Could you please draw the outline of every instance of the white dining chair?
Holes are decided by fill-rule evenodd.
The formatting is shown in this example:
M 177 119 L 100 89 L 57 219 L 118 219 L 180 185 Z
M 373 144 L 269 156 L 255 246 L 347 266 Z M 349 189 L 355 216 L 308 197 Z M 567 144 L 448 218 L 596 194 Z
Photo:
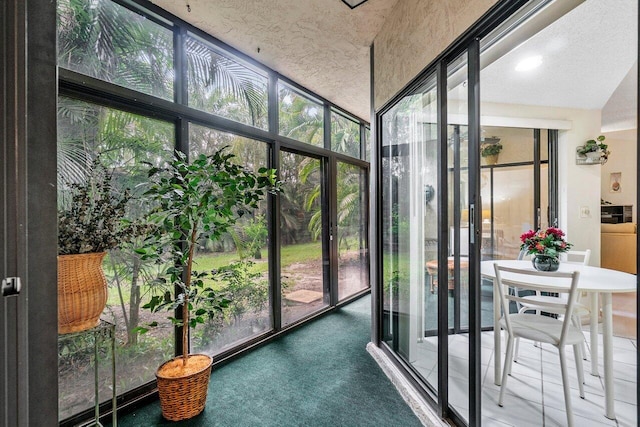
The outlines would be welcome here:
M 543 295 L 538 291 L 533 295 L 523 296 L 523 302 L 518 304 L 518 309 L 520 313 L 534 310 L 537 315 L 543 312 L 557 315 L 561 315 L 565 312 L 563 306 L 567 301 L 559 301 L 558 298 L 566 298 L 566 295 L 553 296 Z M 590 259 L 591 249 L 581 251 L 568 251 L 561 254 L 561 262 L 567 264 L 588 265 Z M 579 293 L 577 297 L 577 302 L 574 308 L 572 321 L 574 322 L 575 326 L 582 330 L 582 316 L 590 315 L 590 307 L 581 302 L 582 297 Z M 519 352 L 519 340 L 517 340 L 515 346 L 514 361 L 517 361 Z M 586 348 L 583 342 L 582 347 L 583 360 L 586 360 Z M 561 304 L 556 307 L 548 304 L 559 304 Z M 541 303 L 545 303 L 545 307 L 541 307 Z
M 585 340 L 582 331 L 575 326 L 571 320 L 573 311 L 576 303 L 579 272 L 543 272 L 502 267 L 495 263 L 494 267 L 502 313 L 499 326 L 507 332 L 507 345 L 498 406 L 503 406 L 504 398 L 508 377 L 511 373 L 513 358 L 514 341 L 518 338 L 522 338 L 553 345 L 558 349 L 561 369 L 568 426 L 574 425 L 572 412 L 568 370 L 565 353 L 565 347 L 570 344 L 573 348 L 577 372 L 580 398 L 584 398 L 584 381 L 582 364 L 581 343 Z M 523 298 L 510 290 L 513 288 L 524 289 L 542 292 L 550 292 L 566 295 L 566 299 L 562 298 L 564 311 L 562 320 L 550 317 L 527 313 L 510 313 L 510 301 L 521 303 Z M 546 310 L 547 303 L 539 303 L 542 308 Z M 559 304 L 555 302 L 551 304 L 556 308 Z

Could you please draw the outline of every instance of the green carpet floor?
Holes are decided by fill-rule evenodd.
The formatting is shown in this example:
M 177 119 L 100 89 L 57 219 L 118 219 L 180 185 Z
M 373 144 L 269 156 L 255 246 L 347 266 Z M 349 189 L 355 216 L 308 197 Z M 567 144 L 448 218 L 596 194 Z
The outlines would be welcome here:
M 163 420 L 158 401 L 118 419 L 118 425 L 122 427 L 133 426 L 280 426 L 421 426 L 419 421 L 365 349 L 366 344 L 370 341 L 370 296 L 358 300 L 335 312 L 312 322 L 212 372 L 206 408 L 202 414 L 188 421 L 173 423 Z

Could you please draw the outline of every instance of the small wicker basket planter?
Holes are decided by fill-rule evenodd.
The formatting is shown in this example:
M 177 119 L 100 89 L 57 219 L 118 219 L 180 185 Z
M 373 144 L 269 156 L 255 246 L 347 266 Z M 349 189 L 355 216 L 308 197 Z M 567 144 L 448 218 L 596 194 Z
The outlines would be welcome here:
M 482 163 L 486 165 L 496 165 L 498 161 L 499 155 L 500 154 L 494 154 L 492 155 L 482 156 Z
M 102 262 L 107 252 L 65 255 L 58 255 L 58 333 L 63 334 L 81 331 L 94 327 L 99 323 L 101 314 L 105 307 L 107 299 L 107 284 L 102 267 Z
M 162 414 L 165 419 L 172 421 L 178 421 L 191 418 L 201 413 L 205 407 L 212 362 L 212 358 L 203 354 L 188 355 L 188 365 L 195 361 L 200 367 L 191 373 L 187 373 L 183 376 L 171 376 L 166 371 L 173 370 L 182 365 L 182 356 L 178 357 L 166 362 L 158 368 L 156 375 Z

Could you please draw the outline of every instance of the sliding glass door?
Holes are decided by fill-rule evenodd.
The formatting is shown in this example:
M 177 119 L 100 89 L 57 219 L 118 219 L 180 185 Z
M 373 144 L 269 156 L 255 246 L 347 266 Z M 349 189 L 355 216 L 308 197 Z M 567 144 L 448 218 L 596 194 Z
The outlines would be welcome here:
M 552 349 L 523 340 L 503 406 L 497 403 L 499 377 L 494 376 L 495 361 L 504 361 L 501 333 L 493 330 L 495 313 L 493 281 L 481 278 L 480 264 L 490 268 L 493 260 L 514 260 L 520 255 L 520 236 L 525 232 L 554 226 L 563 230 L 575 250 L 591 250 L 591 266 L 598 265 L 600 257 L 600 204 L 620 200 L 620 171 L 630 166 L 631 184 L 635 179 L 637 150 L 622 142 L 627 136 L 637 146 L 637 1 L 621 0 L 613 7 L 597 0 L 533 1 L 525 2 L 499 2 L 463 40 L 455 43 L 377 114 L 379 179 L 380 235 L 379 343 L 423 390 L 443 418 L 449 418 L 457 425 L 564 425 L 566 418 L 564 402 L 555 397 L 562 394 L 557 355 Z M 585 376 L 585 383 L 596 398 L 574 401 L 573 414 L 583 424 L 605 424 L 614 407 L 618 425 L 637 425 L 637 398 L 609 394 L 605 412 L 604 392 L 637 388 L 637 375 L 617 377 L 614 371 L 603 388 L 603 377 Z M 636 329 L 616 339 L 620 346 L 631 346 L 625 362 L 620 348 L 603 358 L 629 373 L 637 371 Z M 610 151 L 598 162 L 585 162 L 575 148 L 604 134 Z M 605 42 L 588 31 L 574 30 L 605 22 L 615 38 Z M 594 349 L 598 344 L 596 331 L 586 341 Z M 637 203 L 637 191 L 628 193 L 629 204 Z M 569 366 L 570 376 L 575 376 L 575 368 Z
M 438 174 L 437 101 L 436 78 L 433 74 L 418 88 L 399 102 L 396 106 L 383 116 L 382 153 L 382 220 L 384 233 L 382 237 L 383 341 L 435 390 L 438 386 L 438 341 L 437 337 L 438 307 L 438 292 L 448 293 L 448 281 L 446 277 L 438 277 L 438 215 Z
M 297 321 L 329 305 L 329 262 L 326 225 L 328 220 L 326 187 L 326 160 L 284 151 L 280 154 L 281 178 L 284 184 L 281 203 L 280 218 L 281 249 L 280 263 L 282 314 L 282 326 L 287 325 Z
M 342 301 L 367 289 L 369 285 L 368 256 L 368 217 L 367 213 L 368 199 L 368 187 L 367 170 L 359 166 L 341 161 L 336 161 L 336 186 L 335 187 L 336 199 L 336 230 L 332 235 L 337 247 L 337 278 L 338 300 Z
M 470 383 L 469 332 L 470 290 L 469 274 L 470 248 L 470 234 L 473 214 L 470 210 L 469 165 L 468 86 L 468 56 L 466 52 L 449 64 L 447 68 L 447 141 L 448 215 L 447 224 L 448 242 L 447 263 L 449 288 L 447 301 L 449 310 L 447 344 L 448 342 L 448 398 L 450 408 L 468 423 L 469 416 L 469 391 Z

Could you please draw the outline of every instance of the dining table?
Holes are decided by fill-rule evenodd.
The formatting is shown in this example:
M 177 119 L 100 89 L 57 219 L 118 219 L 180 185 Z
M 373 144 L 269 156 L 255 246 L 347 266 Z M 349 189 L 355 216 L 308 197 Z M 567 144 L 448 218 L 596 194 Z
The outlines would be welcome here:
M 612 293 L 637 292 L 637 276 L 625 272 L 603 268 L 579 264 L 561 262 L 558 271 L 565 272 L 579 271 L 578 290 L 582 293 L 587 294 L 589 298 L 590 324 L 590 344 L 591 374 L 599 377 L 598 364 L 598 325 L 599 309 L 598 302 L 600 297 L 602 305 L 603 365 L 604 371 L 603 375 L 605 394 L 605 416 L 610 419 L 615 419 L 614 398 L 613 353 L 613 334 Z M 528 270 L 534 270 L 530 260 L 490 260 L 481 262 L 481 272 L 482 278 L 493 280 L 494 308 L 494 355 L 501 355 L 501 332 L 500 323 L 501 311 L 495 274 L 494 264 L 505 267 Z M 494 383 L 500 386 L 502 365 L 501 357 L 494 357 Z

